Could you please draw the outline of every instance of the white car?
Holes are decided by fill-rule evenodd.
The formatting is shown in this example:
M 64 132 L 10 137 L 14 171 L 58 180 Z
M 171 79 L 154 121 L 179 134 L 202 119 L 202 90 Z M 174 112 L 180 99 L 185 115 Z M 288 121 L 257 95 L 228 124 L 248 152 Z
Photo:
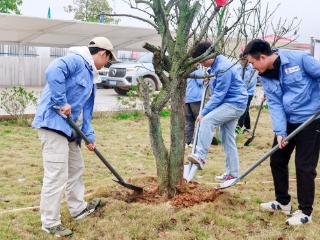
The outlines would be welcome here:
M 161 83 L 158 76 L 156 75 L 152 61 L 153 55 L 152 53 L 147 53 L 139 57 L 135 62 L 129 63 L 117 63 L 110 66 L 107 78 L 105 80 L 103 85 L 107 87 L 112 88 L 120 95 L 124 95 L 134 86 L 138 84 L 137 80 L 139 77 L 143 77 L 145 81 L 149 86 L 151 91 L 156 91 L 161 89 Z

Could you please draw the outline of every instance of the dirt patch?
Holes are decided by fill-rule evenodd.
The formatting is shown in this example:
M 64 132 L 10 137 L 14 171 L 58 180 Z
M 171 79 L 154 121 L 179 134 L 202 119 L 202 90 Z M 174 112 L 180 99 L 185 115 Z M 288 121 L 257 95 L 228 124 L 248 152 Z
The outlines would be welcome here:
M 223 192 L 215 190 L 212 188 L 204 187 L 193 181 L 189 183 L 183 183 L 178 189 L 177 195 L 170 199 L 165 195 L 159 194 L 157 181 L 155 177 L 146 177 L 142 178 L 132 180 L 130 178 L 128 182 L 143 187 L 143 193 L 136 193 L 126 189 L 122 188 L 117 188 L 113 190 L 99 189 L 97 190 L 96 195 L 103 197 L 110 197 L 130 203 L 137 202 L 147 204 L 156 204 L 168 202 L 175 207 L 184 208 L 188 207 L 205 202 L 211 202 L 215 201 L 217 197 L 223 193 Z

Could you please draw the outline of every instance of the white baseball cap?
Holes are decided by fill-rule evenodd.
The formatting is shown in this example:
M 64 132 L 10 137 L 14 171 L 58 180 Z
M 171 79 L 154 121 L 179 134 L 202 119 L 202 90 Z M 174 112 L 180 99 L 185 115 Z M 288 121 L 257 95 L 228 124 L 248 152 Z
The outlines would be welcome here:
M 110 60 L 117 61 L 117 58 L 113 50 L 113 46 L 109 39 L 108 39 L 105 37 L 96 37 L 92 39 L 89 44 L 88 47 L 96 47 L 110 51 L 112 55 L 112 59 Z

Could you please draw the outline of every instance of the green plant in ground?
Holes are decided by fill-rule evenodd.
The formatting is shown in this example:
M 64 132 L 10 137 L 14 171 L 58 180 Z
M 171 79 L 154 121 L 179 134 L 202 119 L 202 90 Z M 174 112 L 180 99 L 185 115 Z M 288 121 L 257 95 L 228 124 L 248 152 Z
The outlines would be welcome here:
M 133 86 L 131 90 L 127 92 L 126 96 L 118 96 L 117 98 L 120 104 L 120 106 L 129 109 L 136 109 L 139 103 L 138 92 L 138 88 L 137 86 Z
M 119 120 L 134 119 L 140 119 L 144 117 L 144 114 L 140 113 L 136 111 L 132 112 L 120 113 L 114 116 L 113 115 L 113 119 Z
M 14 86 L 13 88 L 7 88 L 0 92 L 0 108 L 1 108 L 8 114 L 19 121 L 23 121 L 24 119 L 24 115 L 26 108 L 30 105 L 35 105 L 37 101 L 37 97 L 35 95 L 33 91 L 29 92 L 24 89 L 24 88 L 20 86 L 18 87 Z

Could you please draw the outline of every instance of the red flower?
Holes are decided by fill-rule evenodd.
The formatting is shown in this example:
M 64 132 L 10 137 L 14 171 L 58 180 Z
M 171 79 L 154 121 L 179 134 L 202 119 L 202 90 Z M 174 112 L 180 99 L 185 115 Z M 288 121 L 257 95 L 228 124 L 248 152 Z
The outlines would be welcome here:
M 226 5 L 228 1 L 229 0 L 215 0 L 216 4 L 218 7 L 222 7 Z

